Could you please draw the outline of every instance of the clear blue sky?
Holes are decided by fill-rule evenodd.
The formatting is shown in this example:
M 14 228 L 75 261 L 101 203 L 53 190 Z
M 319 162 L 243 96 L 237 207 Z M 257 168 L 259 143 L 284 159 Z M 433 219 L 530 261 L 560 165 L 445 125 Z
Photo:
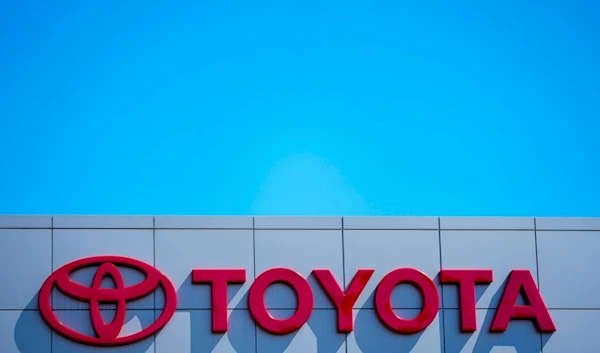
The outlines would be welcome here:
M 196 214 L 413 215 L 473 215 L 600 216 L 600 1 L 358 1 L 208 1 L 191 2 L 103 1 L 0 1 L 0 213 Z

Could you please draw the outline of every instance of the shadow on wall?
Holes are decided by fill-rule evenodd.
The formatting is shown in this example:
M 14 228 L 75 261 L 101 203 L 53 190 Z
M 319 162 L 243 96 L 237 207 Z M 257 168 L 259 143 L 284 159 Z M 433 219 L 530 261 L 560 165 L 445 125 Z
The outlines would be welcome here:
M 43 321 L 36 309 L 37 296 L 36 294 L 26 306 L 26 310 L 20 313 L 15 324 L 14 339 L 19 352 L 28 353 L 50 352 L 49 347 L 51 340 L 50 336 L 51 334 L 50 330 Z
M 47 340 L 43 339 L 47 336 L 48 329 L 41 316 L 38 310 L 33 311 L 23 311 L 19 317 L 15 325 L 14 335 L 15 343 L 20 353 L 43 353 L 50 352 L 49 344 L 51 343 L 53 352 L 70 353 L 75 353 L 98 352 L 96 348 L 80 344 L 73 342 L 54 333 L 52 340 Z M 80 332 L 87 334 L 92 334 L 91 321 L 88 310 L 61 310 L 58 315 L 60 320 L 76 327 L 80 328 Z M 150 310 L 132 310 L 127 313 L 125 327 L 132 326 L 141 326 L 141 328 L 149 326 L 154 320 L 154 313 Z M 121 353 L 153 353 L 153 336 L 149 338 L 130 346 L 123 347 L 118 351 Z M 28 308 L 35 308 L 37 296 L 28 304 Z
M 209 310 L 179 309 L 176 315 L 181 315 L 186 316 L 190 319 L 183 320 L 184 325 L 189 324 L 190 335 L 189 346 L 184 346 L 181 352 L 188 353 L 212 352 L 218 345 L 228 342 L 236 353 L 255 353 L 255 329 L 247 310 L 241 308 L 243 303 L 247 301 L 248 292 L 243 297 L 235 308 L 229 311 L 228 328 L 227 333 L 212 333 L 212 312 Z M 194 286 L 185 285 L 191 283 L 191 272 L 182 285 L 178 290 L 178 296 L 185 291 L 189 297 L 192 293 L 188 293 Z M 228 286 L 228 296 L 230 301 L 240 290 L 242 285 L 232 284 Z M 168 352 L 161 350 L 157 350 L 158 352 Z M 156 348 L 163 348 L 160 345 Z M 162 345 L 162 341 L 157 344 Z
M 317 353 L 335 353 L 339 351 L 340 347 L 342 347 L 346 339 L 346 334 L 337 332 L 337 312 L 334 310 L 315 310 L 308 321 L 308 326 L 311 330 L 316 340 Z
M 229 329 L 226 334 L 213 334 L 211 328 L 211 310 L 182 309 L 177 311 L 173 319 L 154 342 L 154 337 L 119 349 L 119 353 L 139 353 L 154 352 L 153 344 L 157 344 L 156 353 L 163 353 L 172 344 L 182 348 L 179 353 L 200 353 L 211 352 L 222 345 L 228 345 L 237 353 L 248 353 L 258 352 L 265 353 L 283 353 L 287 350 L 322 353 L 338 353 L 347 336 L 337 332 L 337 318 L 335 310 L 314 310 L 306 326 L 293 333 L 280 336 L 271 335 L 256 327 L 248 311 L 241 306 L 247 299 L 247 292 L 236 308 L 230 310 Z M 478 323 L 482 322 L 481 328 L 473 334 L 460 333 L 458 309 L 446 309 L 438 319 L 441 350 L 450 353 L 470 352 L 477 353 L 487 353 L 496 347 L 511 347 L 517 353 L 539 353 L 551 335 L 539 335 L 531 321 L 511 321 L 506 332 L 498 334 L 488 332 L 496 310 L 478 309 Z M 422 338 L 424 331 L 413 335 L 399 335 L 390 331 L 381 324 L 374 309 L 355 309 L 354 342 L 361 353 L 377 353 L 391 351 L 402 353 L 411 352 Z M 14 331 L 15 342 L 20 353 L 43 353 L 48 351 L 48 329 L 37 311 L 28 310 L 22 312 L 17 320 Z M 52 345 L 55 352 L 68 353 L 98 352 L 96 348 L 74 343 L 53 333 Z M 80 327 L 83 333 L 92 334 L 88 310 L 73 310 L 63 319 Z M 152 310 L 129 310 L 126 322 L 138 321 L 145 328 L 152 323 L 155 315 Z M 413 318 L 419 310 L 398 310 L 399 314 Z M 187 330 L 190 334 L 186 336 L 187 342 L 181 342 L 176 333 L 181 330 Z M 273 315 L 284 317 L 291 315 L 293 310 L 281 310 Z M 229 290 L 233 295 L 242 288 L 238 285 L 230 285 Z M 26 308 L 34 309 L 38 296 L 34 296 Z M 494 300 L 498 300 L 503 291 L 504 284 L 494 296 Z M 479 298 L 483 292 L 478 288 L 477 293 Z M 176 316 L 184 316 L 184 320 L 177 320 Z M 310 347 L 316 347 L 316 351 L 309 351 Z M 174 337 L 169 338 L 174 331 Z
M 512 320 L 509 324 L 508 329 L 502 333 L 493 333 L 489 332 L 493 320 L 496 313 L 496 309 L 477 309 L 477 317 L 478 329 L 475 333 L 469 334 L 460 332 L 459 313 L 458 309 L 445 309 L 445 324 L 446 328 L 445 332 L 446 352 L 451 353 L 471 352 L 474 353 L 489 353 L 496 347 L 510 347 L 512 352 L 523 353 L 539 353 L 545 345 L 550 337 L 550 335 L 541 335 L 530 320 Z M 505 280 L 494 295 L 491 301 L 493 303 L 498 303 L 503 293 L 506 282 L 506 278 Z M 525 305 L 525 301 L 521 295 L 516 303 Z M 478 299 L 482 293 L 478 290 Z
M 388 352 L 407 353 L 411 352 L 423 334 L 425 330 L 419 332 L 411 335 L 403 335 L 397 334 L 389 330 L 380 320 L 375 310 L 371 308 L 362 308 L 357 310 L 355 317 L 355 324 L 353 333 L 356 344 L 362 353 L 375 353 Z M 411 318 L 416 316 L 419 311 L 412 309 L 396 309 L 395 312 L 402 317 Z M 368 298 L 367 302 L 374 302 L 374 293 Z M 440 326 L 440 331 L 444 328 Z

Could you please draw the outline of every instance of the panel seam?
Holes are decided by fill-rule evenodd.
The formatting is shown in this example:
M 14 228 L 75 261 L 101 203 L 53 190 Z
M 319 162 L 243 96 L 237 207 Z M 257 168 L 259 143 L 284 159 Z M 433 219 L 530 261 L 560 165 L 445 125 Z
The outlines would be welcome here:
M 156 247 L 155 228 L 155 219 L 153 216 L 152 240 L 153 242 L 152 246 L 153 252 L 153 265 L 156 269 Z M 156 311 L 156 293 L 154 293 L 154 303 L 153 307 Z
M 533 220 L 534 222 L 534 237 L 535 247 L 536 267 L 536 272 L 537 284 L 538 290 L 540 290 L 541 282 L 540 284 L 539 269 L 539 263 L 537 233 L 537 225 L 536 218 L 535 216 Z M 540 342 L 540 349 L 542 353 L 543 351 L 543 340 L 542 333 L 539 334 Z
M 534 217 L 534 236 L 535 246 L 536 266 L 536 276 L 538 283 L 538 289 L 540 286 L 539 267 L 538 245 L 537 233 L 536 220 Z
M 53 237 L 54 230 L 54 226 L 53 222 L 54 218 L 55 217 L 51 216 L 51 259 L 50 263 L 51 273 L 53 273 L 54 269 L 53 259 L 54 257 L 54 235 Z M 50 330 L 50 352 L 52 353 L 53 351 L 53 340 L 54 334 L 53 330 Z M 53 306 L 53 299 L 51 294 L 51 303 Z
M 256 229 L 255 224 L 255 218 L 257 217 L 252 217 L 252 224 L 253 246 L 253 276 L 255 280 L 256 278 L 256 237 L 255 233 Z M 254 322 L 254 326 L 255 348 L 255 353 L 258 353 L 258 330 L 256 322 Z
M 444 288 L 440 280 L 441 304 L 440 302 L 441 309 L 440 316 L 440 321 L 442 326 L 442 330 L 441 330 L 443 337 L 441 337 L 442 345 L 442 351 L 446 353 L 446 344 L 447 346 L 446 337 L 445 312 L 444 303 Z M 442 259 L 442 250 L 441 227 L 441 218 L 437 216 L 438 220 L 438 236 L 439 256 L 440 272 L 443 268 Z
M 346 292 L 347 285 L 346 280 L 345 254 L 345 245 L 344 224 L 344 217 L 341 217 L 341 229 L 342 251 L 342 268 L 343 280 L 344 292 Z M 348 332 L 344 333 L 344 338 L 345 352 L 348 353 Z M 354 314 L 354 310 L 352 310 L 352 315 Z
M 342 258 L 342 270 L 343 276 L 344 290 L 345 290 L 347 285 L 346 281 L 346 277 L 345 258 L 345 246 L 344 227 L 344 219 L 342 216 L 341 222 L 342 226 L 341 228 L 341 232 Z
M 156 232 L 155 216 L 153 216 L 152 219 L 152 224 L 153 246 L 153 265 L 156 269 L 156 243 L 155 230 Z M 153 296 L 153 308 L 154 308 L 152 312 L 153 314 L 153 321 L 157 319 L 156 310 L 156 291 L 154 291 Z M 157 336 L 157 333 L 153 333 L 153 349 L 154 353 L 156 353 L 157 349 L 157 344 L 156 340 Z

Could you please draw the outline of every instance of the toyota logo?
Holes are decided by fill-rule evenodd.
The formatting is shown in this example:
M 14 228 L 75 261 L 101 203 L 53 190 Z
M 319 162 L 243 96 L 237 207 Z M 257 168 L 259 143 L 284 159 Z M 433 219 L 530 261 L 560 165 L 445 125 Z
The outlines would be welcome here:
M 94 346 L 120 346 L 140 341 L 154 334 L 164 327 L 173 315 L 177 305 L 177 300 L 175 288 L 166 276 L 150 265 L 135 259 L 118 256 L 97 256 L 77 260 L 63 266 L 54 272 L 42 285 L 39 295 L 39 308 L 42 316 L 47 324 L 57 333 L 73 341 Z M 165 306 L 160 317 L 149 326 L 140 331 L 130 335 L 119 337 L 120 332 L 125 322 L 126 308 L 127 302 L 142 298 L 154 292 L 160 285 L 165 292 Z M 67 326 L 56 317 L 51 304 L 51 294 L 54 287 L 70 298 L 89 303 L 91 321 L 95 337 L 80 333 Z M 97 267 L 90 287 L 74 282 L 71 278 L 71 274 L 76 271 L 88 267 Z M 143 281 L 134 285 L 126 286 L 118 266 L 131 268 L 142 273 L 146 277 Z M 101 315 L 100 306 L 107 303 L 116 304 L 116 313 L 111 323 L 106 323 Z M 105 277 L 110 277 L 115 284 L 115 288 L 102 288 L 101 283 Z

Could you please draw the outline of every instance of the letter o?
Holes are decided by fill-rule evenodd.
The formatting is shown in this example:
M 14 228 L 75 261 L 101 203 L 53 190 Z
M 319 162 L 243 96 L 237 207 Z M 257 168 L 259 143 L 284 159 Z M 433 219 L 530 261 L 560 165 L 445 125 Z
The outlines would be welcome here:
M 428 326 L 435 318 L 439 309 L 439 295 L 435 283 L 425 274 L 413 268 L 399 268 L 390 272 L 382 279 L 377 288 L 375 294 L 375 306 L 377 314 L 383 323 L 390 329 L 396 332 L 404 334 L 411 334 L 419 332 Z M 423 297 L 423 307 L 418 316 L 413 319 L 405 319 L 398 316 L 393 310 L 391 302 L 391 294 L 396 285 L 403 283 L 409 283 L 418 288 Z
M 252 285 L 249 291 L 249 309 L 252 316 L 258 325 L 264 330 L 273 334 L 281 335 L 290 333 L 300 328 L 309 318 L 312 312 L 314 304 L 314 298 L 312 290 L 309 283 L 299 274 L 291 269 L 283 268 L 274 268 L 266 271 L 259 275 Z M 266 291 L 269 286 L 276 283 L 286 284 L 296 292 L 297 298 L 297 308 L 295 312 L 291 317 L 284 319 L 277 319 L 270 315 L 266 307 L 264 296 Z

